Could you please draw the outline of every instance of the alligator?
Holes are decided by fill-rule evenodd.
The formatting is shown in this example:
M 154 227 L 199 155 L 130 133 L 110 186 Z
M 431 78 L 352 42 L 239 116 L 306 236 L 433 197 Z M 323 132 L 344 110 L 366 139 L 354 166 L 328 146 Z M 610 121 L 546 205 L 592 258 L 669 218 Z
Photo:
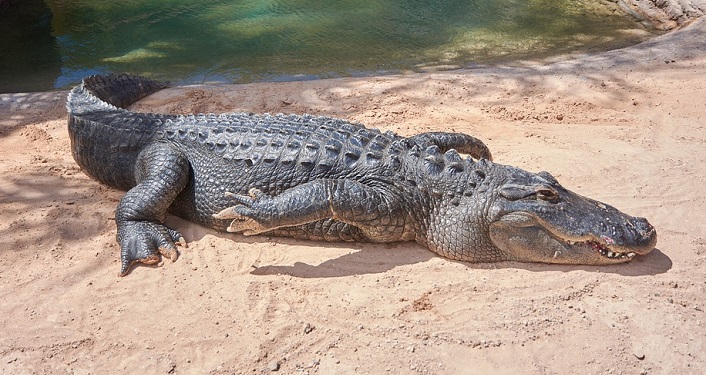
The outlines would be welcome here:
M 127 191 L 116 208 L 117 239 L 121 250 L 121 277 L 129 273 L 135 263 L 155 264 L 161 256 L 176 261 L 179 247 L 187 244 L 179 232 L 162 224 L 167 212 L 209 228 L 248 235 L 262 234 L 326 241 L 361 241 L 379 243 L 414 241 L 449 259 L 470 262 L 512 261 L 596 265 L 623 263 L 650 252 L 656 244 L 656 231 L 645 218 L 630 216 L 611 206 L 567 190 L 548 172 L 535 173 L 493 162 L 489 149 L 481 140 L 462 133 L 431 132 L 405 137 L 335 118 L 309 115 L 259 114 L 246 113 L 181 115 L 138 113 L 123 109 L 130 104 L 169 85 L 140 76 L 111 74 L 87 77 L 67 95 L 68 125 L 73 158 L 86 174 L 106 185 Z

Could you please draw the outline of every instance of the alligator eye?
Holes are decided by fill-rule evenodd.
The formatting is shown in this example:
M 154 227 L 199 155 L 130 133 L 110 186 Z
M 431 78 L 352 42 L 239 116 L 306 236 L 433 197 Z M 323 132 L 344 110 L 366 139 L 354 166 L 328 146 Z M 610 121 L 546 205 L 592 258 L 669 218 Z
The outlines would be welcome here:
M 550 189 L 539 189 L 536 193 L 538 199 L 546 201 L 553 203 L 555 203 L 559 201 L 559 196 L 554 190 Z

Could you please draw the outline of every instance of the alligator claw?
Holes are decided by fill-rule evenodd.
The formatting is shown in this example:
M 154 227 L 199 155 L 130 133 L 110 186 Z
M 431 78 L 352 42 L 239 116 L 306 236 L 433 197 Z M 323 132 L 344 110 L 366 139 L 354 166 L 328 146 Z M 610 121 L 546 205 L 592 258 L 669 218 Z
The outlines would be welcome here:
M 231 206 L 211 216 L 215 218 L 220 220 L 225 219 L 237 219 L 242 217 L 236 210 L 236 206 Z
M 266 196 L 262 191 L 256 188 L 251 188 L 247 196 L 230 192 L 225 192 L 225 195 L 239 203 L 239 204 L 224 209 L 217 213 L 212 215 L 216 219 L 232 219 L 232 221 L 226 230 L 233 233 L 241 232 L 245 235 L 253 235 L 265 232 L 269 230 L 251 217 L 257 213 L 251 208 L 255 203 L 255 201 Z
M 177 231 L 166 227 L 158 223 L 150 222 L 131 221 L 122 223 L 118 229 L 118 237 L 121 247 L 121 268 L 119 276 L 126 276 L 133 264 L 140 263 L 151 265 L 160 262 L 160 255 L 173 261 L 177 259 L 179 254 L 177 248 L 177 244 L 186 248 L 186 242 L 182 235 Z
M 253 211 L 249 208 L 241 204 L 227 208 L 213 215 L 214 218 L 219 219 L 232 219 L 230 225 L 225 229 L 229 232 L 236 233 L 241 232 L 245 235 L 255 235 L 267 231 L 267 229 L 255 220 L 249 217 L 248 214 L 253 214 Z
M 211 215 L 216 219 L 236 219 L 233 221 L 248 219 L 247 214 L 252 212 L 249 208 L 253 205 L 255 201 L 255 197 L 237 194 L 230 192 L 225 192 L 226 196 L 233 199 L 239 203 L 238 205 L 228 207 L 215 214 Z M 231 232 L 235 232 L 235 230 L 228 230 Z
M 254 199 L 257 199 L 262 197 L 266 195 L 259 189 L 255 188 L 251 188 L 248 192 L 249 196 Z
M 240 232 L 244 235 L 248 236 L 255 235 L 268 231 L 269 229 L 266 228 L 253 219 L 245 217 L 245 218 L 236 219 L 232 221 L 227 229 L 228 232 L 236 233 Z
M 175 245 L 180 246 L 186 248 L 188 248 L 188 244 L 183 236 L 177 231 L 167 227 L 167 230 L 172 239 L 175 244 Z M 172 261 L 176 260 L 176 258 L 175 257 Z

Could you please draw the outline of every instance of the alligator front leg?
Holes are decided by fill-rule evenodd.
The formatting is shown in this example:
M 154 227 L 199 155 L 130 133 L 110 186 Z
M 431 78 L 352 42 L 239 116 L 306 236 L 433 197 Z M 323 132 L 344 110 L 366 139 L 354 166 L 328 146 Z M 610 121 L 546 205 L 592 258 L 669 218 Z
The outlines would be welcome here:
M 331 219 L 355 226 L 372 242 L 389 242 L 409 239 L 407 227 L 408 223 L 407 216 L 394 193 L 380 187 L 369 186 L 360 182 L 344 179 L 323 179 L 309 182 L 287 190 L 276 196 L 268 196 L 256 189 L 251 189 L 249 196 L 226 193 L 239 204 L 225 209 L 213 216 L 217 219 L 233 219 L 227 230 L 231 232 L 243 232 L 246 236 L 271 231 L 278 228 L 299 226 L 325 219 Z
M 137 159 L 136 174 L 137 185 L 128 191 L 121 200 L 116 210 L 117 238 L 121 248 L 121 267 L 120 276 L 126 275 L 133 263 L 153 264 L 159 261 L 159 253 L 173 261 L 178 257 L 176 243 L 186 247 L 184 239 L 178 232 L 164 226 L 162 222 L 168 208 L 177 196 L 185 187 L 189 179 L 189 164 L 186 158 L 177 150 L 166 144 L 155 144 L 142 151 Z

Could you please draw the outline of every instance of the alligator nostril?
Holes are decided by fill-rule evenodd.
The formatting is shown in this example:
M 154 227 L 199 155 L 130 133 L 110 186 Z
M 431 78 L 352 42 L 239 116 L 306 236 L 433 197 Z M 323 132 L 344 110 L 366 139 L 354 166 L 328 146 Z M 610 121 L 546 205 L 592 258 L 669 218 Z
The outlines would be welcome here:
M 647 221 L 647 219 L 640 217 L 636 217 L 633 224 L 635 225 L 635 227 L 641 230 L 649 231 L 649 230 L 653 229 L 652 225 Z
M 654 227 L 644 218 L 640 217 L 636 217 L 633 224 L 639 234 L 647 238 L 651 238 L 655 237 L 656 232 Z

